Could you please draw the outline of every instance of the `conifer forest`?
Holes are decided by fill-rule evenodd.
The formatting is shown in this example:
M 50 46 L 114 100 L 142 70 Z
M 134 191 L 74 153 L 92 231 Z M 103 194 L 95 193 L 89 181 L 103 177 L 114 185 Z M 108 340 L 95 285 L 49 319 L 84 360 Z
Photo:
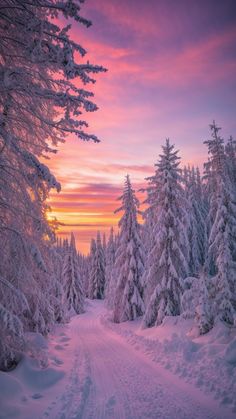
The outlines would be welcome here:
M 0 0 L 0 419 L 234 419 L 236 414 L 236 143 L 235 137 L 236 83 L 235 71 L 236 11 L 235 1 L 151 0 Z

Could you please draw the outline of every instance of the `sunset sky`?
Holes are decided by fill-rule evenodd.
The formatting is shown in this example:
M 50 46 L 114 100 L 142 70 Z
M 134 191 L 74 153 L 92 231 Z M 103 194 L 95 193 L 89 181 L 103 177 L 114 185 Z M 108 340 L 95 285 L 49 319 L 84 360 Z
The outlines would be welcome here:
M 59 147 L 58 155 L 51 160 L 50 167 L 62 185 L 61 194 L 53 193 L 49 201 L 52 208 L 52 215 L 65 225 L 61 226 L 59 232 L 62 237 L 71 231 L 75 232 L 78 249 L 87 253 L 91 237 L 95 236 L 97 230 L 108 231 L 111 225 L 116 226 L 119 216 L 113 213 L 119 204 L 116 200 L 121 193 L 125 174 L 129 173 L 135 190 L 144 184 L 144 178 L 153 173 L 153 166 L 161 150 L 161 145 L 168 136 L 180 151 L 183 165 L 189 163 L 201 166 L 207 157 L 206 149 L 202 142 L 209 137 L 209 125 L 214 118 L 222 128 L 222 135 L 226 138 L 231 134 L 235 136 L 236 124 L 236 0 L 87 0 L 82 9 L 82 15 L 92 20 L 93 24 L 89 29 L 73 24 L 73 38 L 89 52 L 86 57 L 91 63 L 104 65 L 109 71 L 98 76 L 96 85 L 91 87 L 95 94 L 95 102 L 100 109 L 84 118 L 90 123 L 90 131 L 102 139 L 100 144 L 84 143 L 72 137 Z

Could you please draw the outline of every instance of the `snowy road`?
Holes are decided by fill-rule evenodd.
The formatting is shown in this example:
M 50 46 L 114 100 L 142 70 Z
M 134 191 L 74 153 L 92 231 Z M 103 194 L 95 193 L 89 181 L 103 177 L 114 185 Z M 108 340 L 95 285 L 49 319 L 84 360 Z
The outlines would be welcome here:
M 184 382 L 158 364 L 150 360 L 144 352 L 135 350 L 125 339 L 108 328 L 101 319 L 104 313 L 104 306 L 102 302 L 94 301 L 88 303 L 87 312 L 74 318 L 69 325 L 58 327 L 56 331 L 49 339 L 49 367 L 45 370 L 38 370 L 28 359 L 11 374 L 11 381 L 5 379 L 4 383 L 9 383 L 9 388 L 12 393 L 15 385 L 15 396 L 10 398 L 4 410 L 0 410 L 0 418 L 35 419 L 140 419 L 148 418 L 177 419 L 230 419 L 235 417 L 228 409 L 219 406 L 216 400 L 211 399 L 198 389 Z M 1 391 L 8 389 L 2 387 L 0 382 Z
M 97 419 L 113 418 L 118 419 L 158 418 L 189 419 L 197 418 L 201 419 L 214 418 L 230 418 L 229 412 L 219 408 L 216 402 L 207 398 L 199 390 L 184 383 L 170 373 L 148 359 L 142 354 L 129 345 L 119 336 L 109 330 L 100 322 L 100 318 L 104 311 L 103 304 L 97 301 L 93 301 L 85 314 L 74 319 L 71 324 L 71 333 L 75 344 L 77 340 L 77 354 L 75 358 L 76 362 L 83 360 L 83 367 L 76 371 L 76 366 L 72 369 L 71 384 L 68 388 L 67 394 L 64 395 L 64 405 L 58 410 L 59 405 L 55 406 L 57 411 L 56 418 Z M 78 394 L 78 375 L 80 369 L 83 378 L 79 393 L 79 400 L 77 400 Z M 50 417 L 55 417 L 52 410 Z

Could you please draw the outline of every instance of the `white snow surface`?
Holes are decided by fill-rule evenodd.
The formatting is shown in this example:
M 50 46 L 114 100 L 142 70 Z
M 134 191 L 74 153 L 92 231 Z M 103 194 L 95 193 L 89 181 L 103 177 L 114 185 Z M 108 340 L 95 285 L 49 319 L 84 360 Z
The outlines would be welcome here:
M 163 326 L 141 330 L 141 320 L 119 324 L 110 323 L 109 314 L 104 307 L 104 301 L 87 301 L 86 312 L 73 318 L 69 324 L 57 327 L 50 335 L 47 341 L 38 334 L 28 334 L 28 340 L 34 343 L 35 349 L 30 356 L 25 356 L 14 371 L 6 373 L 0 371 L 0 419 L 16 418 L 21 419 L 106 419 L 110 418 L 125 419 L 163 418 L 174 419 L 230 419 L 236 417 L 236 329 L 227 329 L 221 324 L 204 336 L 196 338 L 191 337 L 187 334 L 192 322 L 170 317 L 166 319 Z

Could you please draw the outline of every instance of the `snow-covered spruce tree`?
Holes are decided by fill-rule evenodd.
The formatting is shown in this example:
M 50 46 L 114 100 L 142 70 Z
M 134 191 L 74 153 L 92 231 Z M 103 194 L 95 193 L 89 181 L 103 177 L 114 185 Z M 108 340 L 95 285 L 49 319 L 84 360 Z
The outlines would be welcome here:
M 51 267 L 51 272 L 52 272 L 51 276 L 52 288 L 50 294 L 51 303 L 53 308 L 55 322 L 62 323 L 66 320 L 67 312 L 66 314 L 66 309 L 63 304 L 64 302 L 63 297 L 64 299 L 64 293 L 62 281 L 62 273 L 64 253 L 62 253 L 62 243 L 63 242 L 59 241 L 56 246 L 51 247 L 50 251 Z
M 82 111 L 96 111 L 96 105 L 91 102 L 92 93 L 84 89 L 83 85 L 95 81 L 90 75 L 104 70 L 100 67 L 91 65 L 83 60 L 86 51 L 70 38 L 70 25 L 63 27 L 61 17 L 89 27 L 90 23 L 80 15 L 81 0 L 43 0 L 38 2 L 2 0 L 0 11 L 0 169 L 0 238 L 2 245 L 0 251 L 0 273 L 6 281 L 28 299 L 29 311 L 18 310 L 18 305 L 14 305 L 12 292 L 6 291 L 6 286 L 0 283 L 0 302 L 12 315 L 20 317 L 25 330 L 37 330 L 46 334 L 54 320 L 54 312 L 49 294 L 55 288 L 47 285 L 53 283 L 50 271 L 49 249 L 54 239 L 54 233 L 48 224 L 46 216 L 47 207 L 45 201 L 52 187 L 60 191 L 60 186 L 45 164 L 40 163 L 40 157 L 56 152 L 55 147 L 59 141 L 64 141 L 65 135 L 73 133 L 83 140 L 98 141 L 95 136 L 87 134 L 84 130 L 88 124 L 81 117 Z
M 10 282 L 0 275 L 0 288 L 3 292 L 0 305 L 0 370 L 6 370 L 19 361 L 17 354 L 24 349 L 25 345 L 23 324 L 19 317 L 19 313 L 22 313 L 22 315 L 30 313 L 28 301 L 26 300 L 25 295 Z M 6 308 L 7 304 L 9 308 Z
M 155 227 L 157 223 L 159 209 L 157 204 L 158 202 L 157 196 L 159 188 L 159 181 L 156 175 L 146 178 L 148 184 L 147 188 L 140 190 L 147 193 L 147 197 L 144 203 L 148 205 L 147 209 L 143 212 L 144 224 L 142 230 L 142 237 L 145 251 L 147 256 L 144 261 L 145 265 L 143 280 L 144 286 L 144 298 L 145 306 L 147 305 L 156 286 L 156 279 L 155 275 L 147 275 L 151 265 L 153 256 L 152 251 L 155 247 L 156 242 Z
M 14 364 L 16 357 L 16 353 L 24 349 L 24 339 L 23 326 L 21 322 L 18 317 L 8 310 L 0 303 L 0 355 L 1 353 L 0 362 L 0 370 L 6 370 Z
M 110 233 L 108 241 L 106 248 L 106 258 L 105 279 L 105 284 L 106 282 L 105 293 L 106 303 L 108 308 L 112 308 L 113 306 L 113 302 L 116 282 L 114 281 L 113 274 L 113 269 L 115 262 L 115 250 L 116 250 L 114 238 L 114 233 L 113 226 L 110 231 Z
M 50 292 L 53 288 L 53 277 L 50 262 L 49 250 L 51 242 L 53 238 L 53 233 L 49 227 L 46 220 L 46 216 L 40 202 L 34 201 L 29 210 L 34 212 L 34 217 L 28 219 L 28 214 L 24 214 L 28 206 L 16 201 L 14 194 L 11 198 L 14 203 L 19 209 L 19 213 L 15 212 L 15 218 L 11 214 L 7 213 L 7 218 L 2 221 L 0 231 L 2 247 L 0 250 L 0 275 L 25 297 L 28 302 L 29 310 L 25 311 L 20 310 L 18 305 L 15 304 L 11 289 L 5 287 L 4 283 L 0 282 L 0 301 L 5 307 L 21 320 L 25 330 L 36 331 L 43 333 L 47 333 L 54 321 L 54 317 L 53 308 L 50 303 Z M 45 186 L 39 179 L 37 183 L 36 195 L 45 191 Z
M 226 155 L 227 165 L 228 174 L 230 178 L 231 182 L 236 194 L 236 139 L 235 141 L 231 135 L 225 146 L 225 151 Z
M 163 147 L 163 154 L 160 155 L 160 159 L 156 165 L 155 182 L 151 181 L 154 186 L 158 184 L 158 188 L 155 192 L 156 200 L 149 202 L 158 213 L 154 231 L 155 235 L 155 242 L 148 258 L 148 263 L 147 282 L 157 283 L 146 310 L 143 322 L 144 327 L 148 327 L 160 324 L 166 315 L 180 315 L 180 301 L 182 292 L 181 285 L 182 279 L 188 275 L 188 243 L 186 229 L 186 224 L 188 225 L 186 217 L 186 201 L 183 189 L 181 183 L 181 171 L 179 167 L 179 160 L 178 151 L 174 151 L 174 145 L 171 145 L 167 138 L 166 143 Z
M 83 286 L 84 294 L 87 298 L 88 295 L 89 285 L 89 265 L 88 260 L 90 259 L 86 256 L 80 253 L 78 253 L 78 260 L 79 270 L 81 278 L 82 286 Z
M 75 311 L 75 313 L 80 314 L 84 311 L 84 295 L 81 280 L 79 273 L 77 254 L 74 235 L 72 232 L 71 239 L 69 248 L 64 258 L 62 273 L 62 280 L 64 291 L 64 303 L 69 313 Z
M 88 258 L 89 272 L 89 279 L 88 294 L 88 298 L 93 299 L 93 285 L 96 268 L 95 265 L 95 260 L 96 246 L 96 242 L 94 238 L 92 238 L 90 244 L 90 250 Z
M 181 316 L 185 319 L 194 319 L 196 325 L 198 329 L 198 334 L 204 334 L 208 332 L 213 326 L 213 322 L 212 305 L 213 301 L 209 291 L 211 287 L 210 281 L 211 280 L 205 269 L 206 268 L 201 268 L 198 277 L 188 277 L 184 279 L 183 284 L 183 294 L 181 298 Z
M 200 174 L 194 167 L 190 168 L 185 168 L 184 171 L 185 176 L 184 177 L 185 192 L 188 203 L 189 209 L 188 207 L 189 224 L 188 228 L 189 250 L 189 273 L 193 276 L 197 275 L 201 268 L 204 264 L 207 250 L 207 231 L 206 220 L 207 216 L 202 193 L 202 188 Z
M 214 265 L 210 272 L 215 274 L 212 280 L 214 284 L 214 304 L 214 313 L 216 317 L 229 324 L 234 324 L 236 315 L 236 261 L 235 257 L 236 241 L 236 198 L 233 185 L 228 170 L 223 138 L 219 134 L 220 128 L 216 126 L 214 120 L 212 125 L 210 125 L 212 138 L 204 142 L 208 145 L 209 160 L 207 165 L 211 175 L 210 181 L 214 180 L 214 187 L 211 191 L 210 202 L 210 219 L 212 222 L 209 239 L 209 257 Z
M 107 247 L 106 239 L 106 235 L 107 234 L 103 233 L 102 241 L 102 245 L 104 253 L 105 256 L 106 254 L 106 245 Z
M 105 295 L 105 257 L 101 240 L 101 236 L 99 230 L 97 233 L 96 243 L 93 239 L 91 246 L 91 267 L 89 281 L 89 299 L 103 299 Z
M 67 252 L 69 248 L 69 242 L 67 238 L 63 240 L 63 244 L 62 248 L 63 250 L 63 254 Z
M 119 242 L 115 257 L 115 270 L 117 273 L 117 284 L 114 299 L 114 307 L 113 320 L 118 323 L 129 320 L 133 320 L 144 313 L 143 288 L 143 284 L 142 280 L 144 267 L 144 253 L 140 236 L 140 231 L 137 217 L 139 202 L 131 185 L 129 175 L 127 175 L 125 181 L 124 190 L 122 196 L 118 199 L 122 201 L 122 206 L 115 211 L 117 212 L 122 211 L 124 212 L 119 222 L 120 232 Z

